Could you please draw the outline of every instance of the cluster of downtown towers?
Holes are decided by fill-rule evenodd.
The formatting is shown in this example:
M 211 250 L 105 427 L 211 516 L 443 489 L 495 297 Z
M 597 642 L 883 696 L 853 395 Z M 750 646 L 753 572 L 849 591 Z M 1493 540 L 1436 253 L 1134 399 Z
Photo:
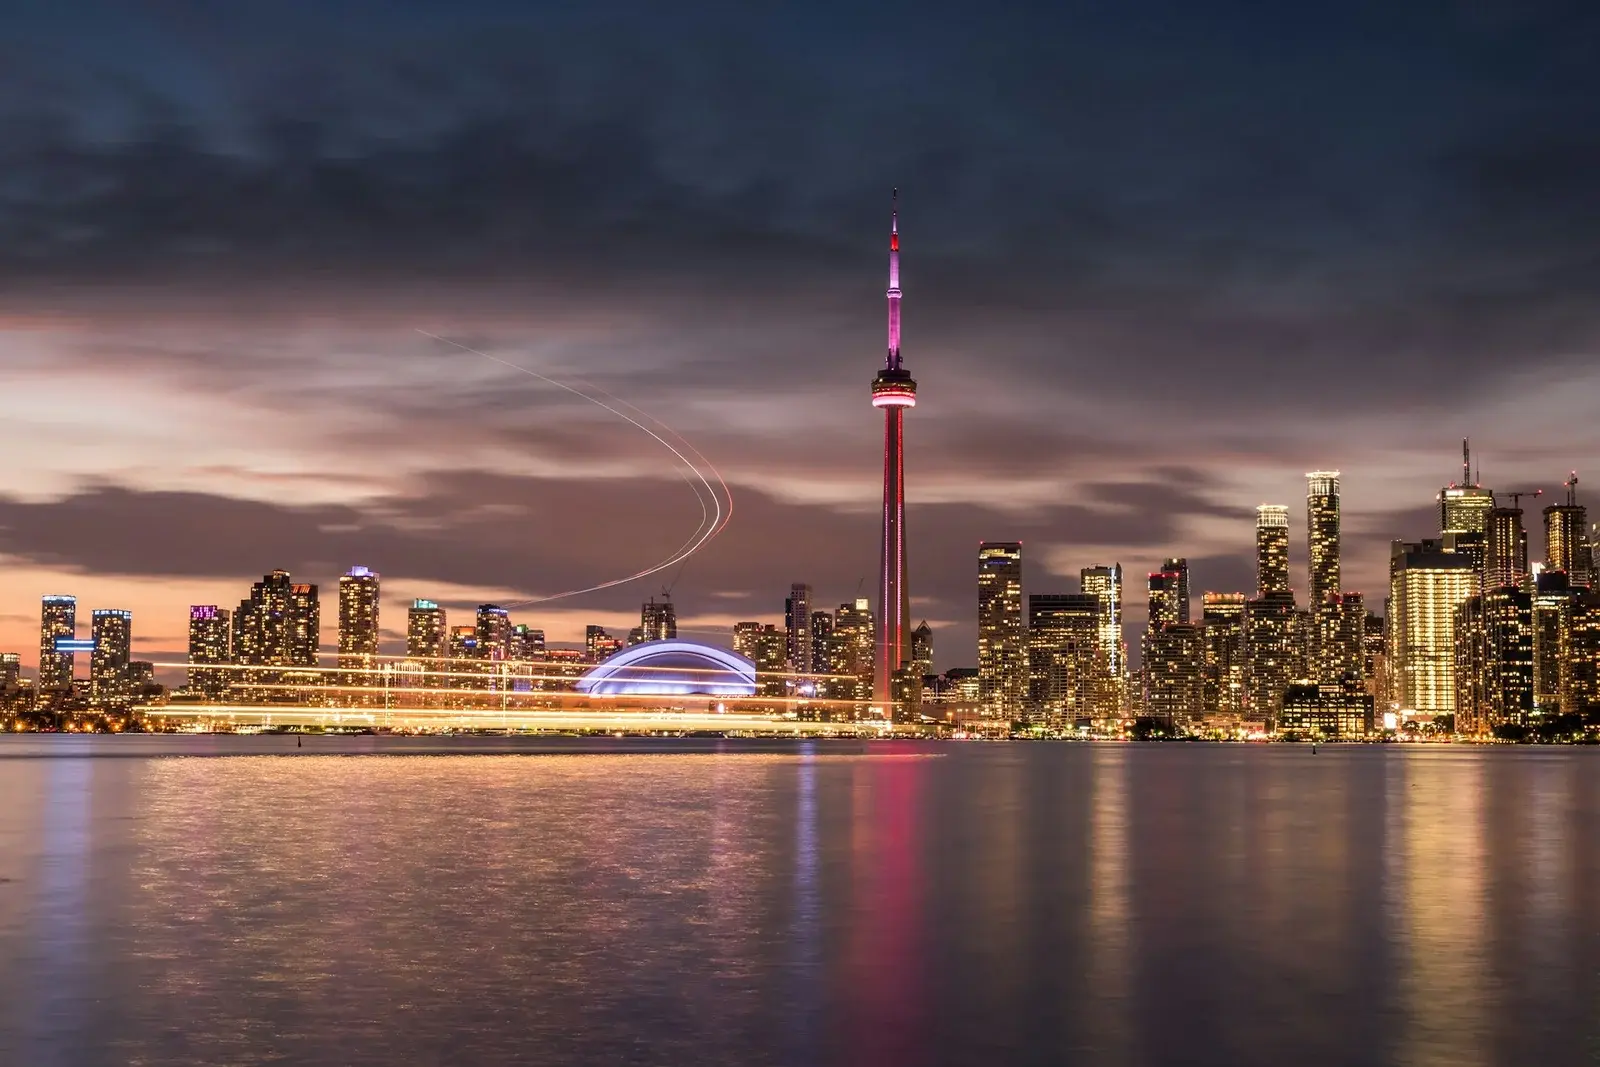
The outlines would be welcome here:
M 1086 568 L 1078 594 L 1033 594 L 1023 603 L 1020 543 L 984 543 L 978 559 L 979 662 L 976 692 L 983 716 L 1036 722 L 1049 727 L 1103 725 L 1142 715 L 1156 726 L 1226 733 L 1243 729 L 1357 738 L 1412 721 L 1452 716 L 1457 733 L 1481 735 L 1507 724 L 1525 726 L 1543 716 L 1600 711 L 1600 593 L 1589 588 L 1597 567 L 1585 511 L 1570 481 L 1565 502 L 1543 508 L 1545 559 L 1531 563 L 1520 493 L 1503 507 L 1463 463 L 1463 480 L 1439 490 L 1437 537 L 1391 543 L 1389 585 L 1382 617 L 1368 610 L 1363 595 L 1340 587 L 1340 473 L 1320 470 L 1307 475 L 1308 603 L 1299 605 L 1289 579 L 1289 508 L 1265 503 L 1256 510 L 1256 593 L 1206 592 L 1193 616 L 1186 559 L 1172 558 L 1147 576 L 1148 614 L 1137 677 L 1129 673 L 1121 620 L 1121 566 Z

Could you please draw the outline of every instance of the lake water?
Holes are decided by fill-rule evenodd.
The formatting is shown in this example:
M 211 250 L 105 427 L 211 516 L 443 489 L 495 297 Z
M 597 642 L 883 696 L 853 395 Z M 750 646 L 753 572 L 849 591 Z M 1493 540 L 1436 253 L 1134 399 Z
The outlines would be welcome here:
M 1250 746 L 1009 743 L 412 741 L 353 738 L 152 738 L 11 737 L 0 740 L 0 1064 L 827 1064 L 1570 1065 L 1600 1062 L 1600 750 L 1445 746 Z

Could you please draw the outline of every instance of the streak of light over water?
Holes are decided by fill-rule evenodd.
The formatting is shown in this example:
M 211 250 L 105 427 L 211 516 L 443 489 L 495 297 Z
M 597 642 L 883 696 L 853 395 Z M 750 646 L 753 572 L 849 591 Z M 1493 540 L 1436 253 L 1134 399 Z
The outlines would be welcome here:
M 1445 747 L 1244 746 L 320 738 L 156 738 L 0 739 L 0 1063 L 34 1065 L 512 1063 L 1445 1065 L 1581 1064 L 1600 1056 L 1600 751 Z

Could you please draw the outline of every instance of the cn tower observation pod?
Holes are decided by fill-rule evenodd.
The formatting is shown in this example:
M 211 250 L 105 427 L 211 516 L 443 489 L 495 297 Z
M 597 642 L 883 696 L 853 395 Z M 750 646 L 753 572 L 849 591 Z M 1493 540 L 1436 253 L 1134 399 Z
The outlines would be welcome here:
M 668 639 L 641 643 L 621 650 L 591 669 L 575 684 L 578 691 L 596 696 L 685 696 L 738 697 L 755 695 L 756 689 L 756 667 L 751 660 L 725 649 L 696 642 Z

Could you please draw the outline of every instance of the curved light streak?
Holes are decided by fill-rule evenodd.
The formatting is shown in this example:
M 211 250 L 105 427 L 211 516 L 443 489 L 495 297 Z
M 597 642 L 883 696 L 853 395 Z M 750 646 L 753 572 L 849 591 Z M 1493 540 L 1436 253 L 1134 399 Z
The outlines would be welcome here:
M 660 562 L 631 574 L 592 585 L 510 603 L 506 607 L 520 607 L 557 600 L 618 586 L 668 569 L 687 559 L 725 528 L 732 515 L 732 496 L 726 482 L 705 457 L 672 428 L 635 406 L 591 385 L 593 391 L 634 411 L 675 438 L 707 466 L 727 497 L 726 510 L 706 474 L 678 448 L 660 434 L 626 412 L 583 390 L 535 371 L 454 340 L 416 327 L 417 333 L 530 376 L 581 398 L 617 416 L 649 436 L 671 452 L 686 469 L 683 473 L 702 508 L 701 520 L 694 533 L 672 554 Z M 710 497 L 715 512 L 708 523 L 705 502 L 690 475 L 696 479 Z

